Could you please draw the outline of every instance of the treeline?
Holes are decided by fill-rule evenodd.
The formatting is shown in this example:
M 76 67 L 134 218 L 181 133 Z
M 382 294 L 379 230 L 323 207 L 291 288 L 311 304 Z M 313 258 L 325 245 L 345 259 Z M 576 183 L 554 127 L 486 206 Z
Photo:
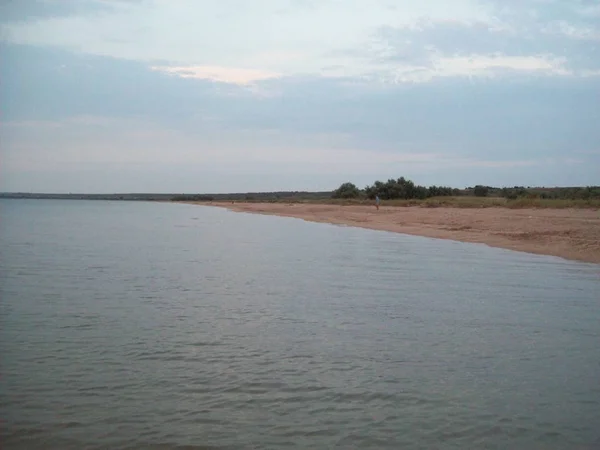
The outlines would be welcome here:
M 173 194 L 141 193 L 126 193 L 104 194 L 96 194 L 64 193 L 60 194 L 44 193 L 9 192 L 0 193 L 0 198 L 15 199 L 33 199 L 56 200 L 90 200 L 113 201 L 166 201 L 172 199 Z
M 600 186 L 576 187 L 532 187 L 516 186 L 503 188 L 481 185 L 459 189 L 435 185 L 427 187 L 418 185 L 402 177 L 395 180 L 391 179 L 385 182 L 377 181 L 362 189 L 351 183 L 344 183 L 334 191 L 309 192 L 305 191 L 254 192 L 221 194 L 199 193 L 180 194 L 172 193 L 125 193 L 103 194 L 56 194 L 44 193 L 0 192 L 0 198 L 27 199 L 48 199 L 150 201 L 195 201 L 200 202 L 223 201 L 261 202 L 318 202 L 333 199 L 373 199 L 378 195 L 382 200 L 397 199 L 424 199 L 432 197 L 465 196 L 505 198 L 511 200 L 524 198 L 558 200 L 600 200 Z
M 214 196 L 204 195 L 177 195 L 173 197 L 172 196 L 171 201 L 177 202 L 196 201 L 203 202 L 201 201 L 209 202 L 214 200 Z
M 515 199 L 521 197 L 548 199 L 583 200 L 596 199 L 600 199 L 600 186 L 589 186 L 587 187 L 581 187 L 559 188 L 552 189 L 534 188 L 527 189 L 523 187 L 507 188 L 501 188 L 501 196 L 510 199 Z
M 180 201 L 196 201 L 200 202 L 223 201 L 271 202 L 286 201 L 317 200 L 331 198 L 331 191 L 323 192 L 291 191 L 276 191 L 274 192 L 256 192 L 217 194 L 185 194 L 173 195 L 170 199 L 175 202 Z
M 514 200 L 520 198 L 527 198 L 575 200 L 579 200 L 600 199 L 600 186 L 576 187 L 545 188 L 541 187 L 527 187 L 522 186 L 506 187 L 501 188 L 478 185 L 466 189 L 464 194 L 482 197 L 502 197 L 510 200 Z
M 461 194 L 461 190 L 448 187 L 435 185 L 427 187 L 415 184 L 413 181 L 401 177 L 397 179 L 389 179 L 387 182 L 375 181 L 373 185 L 367 186 L 362 190 L 352 183 L 348 182 L 343 184 L 333 192 L 332 197 L 340 199 L 350 199 L 363 198 L 374 199 L 377 195 L 381 200 L 404 199 L 424 199 L 432 197 L 447 196 L 457 196 Z
M 454 196 L 502 197 L 511 200 L 525 198 L 579 200 L 600 199 L 600 186 L 547 188 L 518 186 L 501 188 L 482 185 L 478 185 L 464 189 L 459 189 L 443 186 L 432 185 L 428 187 L 419 185 L 403 177 L 396 179 L 390 179 L 386 182 L 378 181 L 361 189 L 351 182 L 344 183 L 333 192 L 331 197 L 335 199 L 374 199 L 377 195 L 382 200 L 405 199 L 424 199 L 433 197 Z

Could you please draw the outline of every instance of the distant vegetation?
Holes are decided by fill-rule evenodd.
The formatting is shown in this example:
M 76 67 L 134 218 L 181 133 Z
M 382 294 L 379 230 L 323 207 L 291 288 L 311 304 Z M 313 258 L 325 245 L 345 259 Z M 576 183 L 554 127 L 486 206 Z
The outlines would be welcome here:
M 460 195 L 460 190 L 442 186 L 432 186 L 428 187 L 417 185 L 401 176 L 398 180 L 390 179 L 386 182 L 376 181 L 373 185 L 365 187 L 362 191 L 352 183 L 346 182 L 333 192 L 332 198 L 337 199 L 357 199 L 363 197 L 369 199 L 373 199 L 377 196 L 383 200 L 389 200 L 402 199 L 406 200 L 413 199 L 424 199 L 434 197 Z
M 516 186 L 503 188 L 481 185 L 460 189 L 443 186 L 421 186 L 401 176 L 397 179 L 390 179 L 384 182 L 378 181 L 361 189 L 352 182 L 345 182 L 332 192 L 274 192 L 202 195 L 198 194 L 172 196 L 171 201 L 194 201 L 203 202 L 218 201 L 288 203 L 304 203 L 349 205 L 354 204 L 371 204 L 376 195 L 389 206 L 453 207 L 470 208 L 495 207 L 524 208 L 600 208 L 600 186 L 582 187 L 565 187 L 553 188 Z
M 0 198 L 15 198 L 109 200 L 195 202 L 227 201 L 232 202 L 270 202 L 303 203 L 357 204 L 371 204 L 376 195 L 389 206 L 413 206 L 434 207 L 447 206 L 452 207 L 475 208 L 499 206 L 513 208 L 600 208 L 600 186 L 578 187 L 560 187 L 554 188 L 517 186 L 511 187 L 496 187 L 481 185 L 459 189 L 442 186 L 421 186 L 403 177 L 396 179 L 390 179 L 385 182 L 377 181 L 361 189 L 351 182 L 345 182 L 335 190 L 318 192 L 292 191 L 221 194 L 154 194 L 150 193 L 122 194 L 47 194 L 25 193 L 0 193 Z
M 187 195 L 183 194 L 181 195 L 177 195 L 171 198 L 170 200 L 176 202 L 196 201 L 201 202 L 209 202 L 214 200 L 214 197 L 209 195 Z
M 600 199 L 600 186 L 577 187 L 555 188 L 528 188 L 516 186 L 512 188 L 487 188 L 494 194 L 512 200 L 520 198 L 531 198 L 563 200 L 581 200 Z
M 73 193 L 63 194 L 41 193 L 11 192 L 0 193 L 0 198 L 23 199 L 45 199 L 68 200 L 91 200 L 114 201 L 165 201 L 173 198 L 173 194 L 168 194 L 164 193 L 160 194 L 152 193 L 126 193 L 104 194 L 89 194 Z
M 427 187 L 418 185 L 400 176 L 397 180 L 391 179 L 385 182 L 377 181 L 363 189 L 359 189 L 356 185 L 350 182 L 346 182 L 333 192 L 331 198 L 336 199 L 354 200 L 367 199 L 373 200 L 377 195 L 383 200 L 422 200 L 445 197 L 464 197 L 495 198 L 499 200 L 498 204 L 506 204 L 506 200 L 537 200 L 586 201 L 600 201 L 600 186 L 555 188 L 531 187 L 526 188 L 522 186 L 506 187 L 501 188 L 479 185 L 461 190 L 454 188 L 442 186 L 431 186 Z M 483 202 L 474 202 L 480 204 Z

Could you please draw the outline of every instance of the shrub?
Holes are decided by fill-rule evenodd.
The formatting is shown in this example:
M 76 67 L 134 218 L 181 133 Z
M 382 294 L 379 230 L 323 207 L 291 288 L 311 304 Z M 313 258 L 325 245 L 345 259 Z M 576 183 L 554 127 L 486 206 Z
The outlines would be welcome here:
M 360 197 L 360 191 L 357 186 L 349 182 L 347 182 L 342 184 L 339 188 L 334 191 L 332 197 L 339 199 L 349 199 L 356 198 Z
M 489 188 L 486 186 L 478 185 L 474 187 L 474 195 L 478 197 L 485 197 L 487 196 L 489 192 Z

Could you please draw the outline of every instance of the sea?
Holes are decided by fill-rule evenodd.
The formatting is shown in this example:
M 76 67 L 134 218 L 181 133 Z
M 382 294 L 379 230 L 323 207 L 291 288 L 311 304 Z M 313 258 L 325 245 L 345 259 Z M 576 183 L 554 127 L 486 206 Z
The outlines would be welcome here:
M 276 217 L 238 213 L 215 207 L 153 202 L 0 199 L 0 446 L 5 449 L 600 449 L 600 266 L 471 244 Z

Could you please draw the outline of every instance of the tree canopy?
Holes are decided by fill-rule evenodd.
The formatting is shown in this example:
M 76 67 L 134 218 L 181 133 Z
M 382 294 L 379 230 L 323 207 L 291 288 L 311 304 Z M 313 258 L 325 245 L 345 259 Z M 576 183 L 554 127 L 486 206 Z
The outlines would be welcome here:
M 332 197 L 334 198 L 345 199 L 356 198 L 360 197 L 361 193 L 357 186 L 351 182 L 347 182 L 342 184 L 339 188 L 334 191 Z
M 458 195 L 458 189 L 453 189 L 449 187 L 437 186 L 432 186 L 428 187 L 417 185 L 412 181 L 401 177 L 397 179 L 390 179 L 385 182 L 375 181 L 373 185 L 367 186 L 362 190 L 358 189 L 353 183 L 347 182 L 342 184 L 339 188 L 335 190 L 332 196 L 334 198 L 342 198 L 346 199 L 353 198 L 365 197 L 369 199 L 373 199 L 378 195 L 382 200 L 401 199 L 423 199 L 436 196 L 445 196 Z

